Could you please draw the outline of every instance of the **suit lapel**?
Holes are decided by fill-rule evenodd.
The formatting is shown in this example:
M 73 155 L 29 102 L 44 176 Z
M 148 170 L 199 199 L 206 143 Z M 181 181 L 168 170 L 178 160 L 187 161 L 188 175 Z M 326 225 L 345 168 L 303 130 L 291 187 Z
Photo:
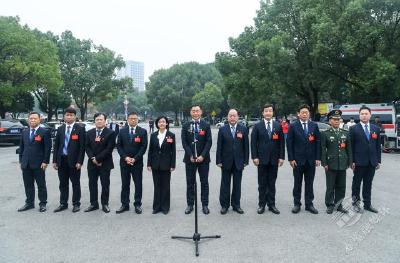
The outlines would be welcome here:
M 301 134 L 301 138 L 304 140 L 306 139 L 304 135 L 304 130 L 300 121 L 299 119 L 296 123 L 297 128 L 299 133 Z

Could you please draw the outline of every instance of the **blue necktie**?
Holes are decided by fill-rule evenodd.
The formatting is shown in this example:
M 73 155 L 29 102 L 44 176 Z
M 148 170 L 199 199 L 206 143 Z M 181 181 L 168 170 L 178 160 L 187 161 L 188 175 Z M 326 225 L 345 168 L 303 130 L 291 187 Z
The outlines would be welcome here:
M 32 141 L 35 134 L 35 129 L 31 129 L 30 137 L 30 141 Z
M 233 126 L 231 126 L 231 133 L 233 138 L 235 138 L 235 127 Z
M 307 123 L 304 122 L 303 124 L 304 132 L 305 137 L 307 137 L 308 133 Z
M 367 140 L 370 140 L 370 133 L 368 129 L 368 124 L 365 124 L 364 129 L 365 134 L 367 138 Z
M 135 129 L 131 127 L 130 136 L 131 140 L 133 140 L 134 135 L 135 131 L 134 133 Z
M 269 120 L 267 123 L 267 127 L 268 137 L 271 138 L 271 128 Z
M 101 133 L 101 130 L 97 130 L 97 137 L 100 137 Z
M 198 128 L 199 124 L 196 120 L 195 125 L 195 133 L 198 133 L 199 131 L 199 126 Z
M 64 143 L 63 151 L 63 155 L 67 155 L 68 153 L 68 145 L 70 138 L 70 133 L 71 125 L 70 127 L 68 124 L 67 129 L 65 136 Z

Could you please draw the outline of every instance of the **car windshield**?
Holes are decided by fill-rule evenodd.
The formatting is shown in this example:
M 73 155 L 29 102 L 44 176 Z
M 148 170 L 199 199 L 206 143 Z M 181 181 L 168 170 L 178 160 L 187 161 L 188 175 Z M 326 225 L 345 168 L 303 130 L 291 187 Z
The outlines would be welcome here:
M 6 121 L 0 121 L 0 127 L 3 128 L 21 128 L 24 126 L 18 122 Z

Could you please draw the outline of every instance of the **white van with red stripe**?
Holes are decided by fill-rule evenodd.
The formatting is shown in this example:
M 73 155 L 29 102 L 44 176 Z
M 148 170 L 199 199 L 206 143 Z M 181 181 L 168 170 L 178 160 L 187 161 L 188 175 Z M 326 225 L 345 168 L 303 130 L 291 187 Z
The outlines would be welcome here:
M 381 123 L 384 130 L 385 139 L 384 142 L 384 148 L 390 149 L 394 149 L 398 148 L 397 137 L 396 109 L 392 103 L 380 103 L 378 104 L 353 104 L 343 105 L 338 108 L 342 111 L 342 118 L 345 123 L 349 121 L 352 116 L 356 122 L 359 122 L 359 110 L 361 106 L 366 106 L 370 108 L 372 116 L 371 121 L 372 123 L 375 117 L 379 117 Z

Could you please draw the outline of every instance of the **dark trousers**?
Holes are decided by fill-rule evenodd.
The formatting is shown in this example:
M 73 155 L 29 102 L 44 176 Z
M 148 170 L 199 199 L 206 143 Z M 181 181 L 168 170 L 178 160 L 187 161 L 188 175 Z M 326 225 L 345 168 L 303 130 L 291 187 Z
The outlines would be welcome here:
M 294 180 L 294 186 L 293 190 L 294 204 L 295 205 L 301 206 L 301 200 L 302 184 L 303 178 L 304 176 L 305 188 L 305 206 L 308 207 L 312 205 L 313 205 L 314 194 L 313 191 L 313 185 L 315 174 L 315 164 L 309 164 L 307 161 L 304 165 L 300 165 L 296 166 L 293 170 Z
M 38 190 L 39 205 L 46 205 L 47 201 L 47 192 L 45 176 L 45 172 L 41 169 L 32 169 L 28 168 L 22 170 L 23 172 L 23 179 L 26 197 L 26 199 L 25 203 L 29 205 L 34 205 L 35 193 L 35 189 L 34 182 L 36 181 L 37 186 Z
M 72 194 L 72 203 L 75 207 L 75 205 L 80 206 L 81 192 L 80 180 L 81 170 L 78 170 L 74 167 L 69 167 L 68 160 L 66 156 L 61 156 L 61 162 L 60 167 L 58 167 L 59 186 L 60 194 L 60 204 L 67 206 L 69 197 L 69 180 L 71 180 L 73 193 Z
M 170 207 L 170 187 L 171 171 L 152 170 L 154 187 L 154 189 L 153 210 L 156 210 L 169 211 Z
M 259 200 L 259 204 L 258 202 L 259 207 L 264 207 L 268 204 L 268 207 L 275 206 L 276 184 L 278 166 L 269 164 L 267 165 L 261 165 L 261 164 L 257 166 L 258 172 L 258 184 Z
M 121 201 L 122 205 L 127 206 L 129 206 L 130 200 L 130 187 L 131 177 L 132 179 L 135 187 L 134 202 L 134 206 L 141 206 L 142 204 L 141 199 L 142 201 L 142 183 L 143 165 L 135 165 L 131 166 L 121 166 L 121 179 L 122 183 L 121 196 Z
M 110 178 L 110 169 L 106 169 L 99 167 L 98 168 L 88 169 L 89 184 L 90 198 L 90 203 L 93 205 L 98 205 L 98 179 L 100 176 L 101 187 L 102 185 L 101 198 L 101 204 L 104 205 L 108 205 L 109 200 Z
M 208 206 L 209 198 L 209 186 L 208 181 L 209 167 L 209 163 L 204 163 L 204 162 L 199 164 L 191 163 L 185 163 L 186 177 L 187 189 L 186 193 L 187 201 L 187 205 L 193 206 L 194 204 L 194 183 L 196 179 L 196 171 L 200 172 L 199 173 L 200 180 L 201 184 L 201 201 L 203 206 Z
M 231 205 L 231 206 L 236 208 L 240 207 L 241 190 L 242 170 L 238 170 L 234 164 L 233 164 L 231 168 L 227 168 L 223 166 L 221 170 L 221 179 L 220 194 L 219 198 L 221 207 L 227 208 Z M 231 188 L 231 179 L 233 177 L 232 195 L 230 192 Z
M 340 205 L 345 197 L 346 185 L 346 170 L 327 170 L 329 171 L 325 171 L 326 175 L 326 186 L 325 203 L 327 207 Z
M 363 183 L 362 190 L 362 194 L 364 205 L 365 206 L 370 206 L 371 204 L 371 196 L 372 182 L 374 177 L 375 171 L 375 167 L 371 165 L 367 166 L 356 166 L 354 170 L 354 174 L 352 184 L 352 198 L 354 203 L 355 203 L 361 200 L 360 197 L 360 191 L 361 183 Z

